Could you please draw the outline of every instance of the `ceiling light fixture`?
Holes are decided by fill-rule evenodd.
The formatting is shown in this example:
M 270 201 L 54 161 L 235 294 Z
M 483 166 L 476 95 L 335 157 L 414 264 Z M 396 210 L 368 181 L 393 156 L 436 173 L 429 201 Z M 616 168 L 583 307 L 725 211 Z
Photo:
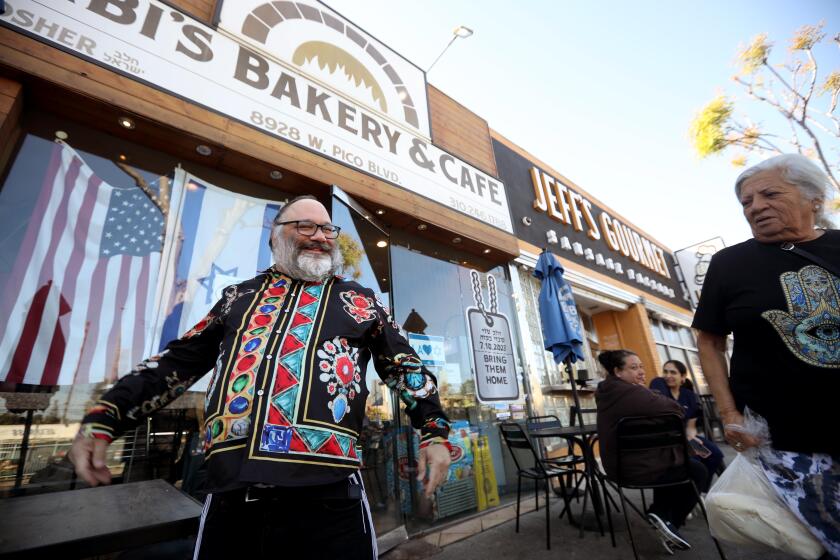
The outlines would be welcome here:
M 281 171 L 277 170 L 273 170 L 269 172 L 269 177 L 274 180 L 279 180 L 283 178 L 283 174 Z
M 135 123 L 132 119 L 128 117 L 123 116 L 118 118 L 118 124 L 124 128 L 131 130 L 135 128 Z
M 208 146 L 203 144 L 199 144 L 201 145 L 196 146 L 196 152 L 201 155 L 204 156 L 208 156 L 212 154 L 212 149 Z
M 376 243 L 376 245 L 377 247 L 382 248 L 387 247 L 388 243 L 388 242 L 384 240 L 381 240 Z
M 483 250 L 484 255 L 485 254 L 489 254 L 491 251 L 491 249 L 487 248 Z
M 386 211 L 382 209 L 378 209 L 377 211 L 376 209 L 376 214 L 379 215 L 383 215 L 385 212 Z
M 57 130 L 56 132 L 55 130 L 55 137 L 60 140 L 66 140 L 69 136 L 65 131 L 61 130 Z
M 462 238 L 458 237 L 456 237 L 452 239 L 452 243 L 455 244 L 459 244 L 462 242 Z
M 425 224 L 420 224 L 416 226 L 419 231 L 423 231 L 427 230 L 428 226 Z

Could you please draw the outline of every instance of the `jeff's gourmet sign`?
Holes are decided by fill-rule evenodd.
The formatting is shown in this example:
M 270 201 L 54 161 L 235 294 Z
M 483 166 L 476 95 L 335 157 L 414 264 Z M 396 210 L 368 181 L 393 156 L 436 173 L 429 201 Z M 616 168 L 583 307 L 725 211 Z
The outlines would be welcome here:
M 286 141 L 443 204 L 507 232 L 513 232 L 504 183 L 431 144 L 424 73 L 324 5 L 311 0 L 266 2 L 258 0 L 224 1 L 217 30 L 157 0 L 13 0 L 7 3 L 0 24 L 250 125 Z
M 540 247 L 547 246 L 558 255 L 637 287 L 683 307 L 687 307 L 674 267 L 674 258 L 671 253 L 627 223 L 610 209 L 595 203 L 562 178 L 540 167 L 494 138 L 494 151 L 500 176 L 508 188 L 517 237 Z

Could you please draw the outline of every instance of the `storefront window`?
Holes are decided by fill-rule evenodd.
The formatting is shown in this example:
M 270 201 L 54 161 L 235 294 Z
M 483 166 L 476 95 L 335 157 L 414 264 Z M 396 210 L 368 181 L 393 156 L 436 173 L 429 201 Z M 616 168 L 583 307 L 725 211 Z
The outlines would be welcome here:
M 533 276 L 533 269 L 525 267 L 516 267 L 522 289 L 522 301 L 525 311 L 524 316 L 528 326 L 533 348 L 529 365 L 537 370 L 538 376 L 541 380 L 541 390 L 543 394 L 544 410 L 539 414 L 554 415 L 565 425 L 570 425 L 571 409 L 574 404 L 573 398 L 567 395 L 568 377 L 554 361 L 552 353 L 544 349 L 540 319 L 538 299 L 542 283 Z M 578 309 L 583 329 L 585 361 L 574 364 L 574 376 L 584 383 L 579 394 L 582 409 L 595 409 L 594 390 L 601 377 L 601 371 L 597 364 L 597 355 L 599 344 L 590 315 Z M 585 422 L 594 422 L 596 418 L 592 415 L 583 417 Z
M 6 319 L 0 326 L 0 496 L 72 489 L 81 486 L 65 456 L 85 412 L 120 375 L 128 372 L 136 362 L 158 349 L 152 325 L 161 275 L 166 219 L 168 193 L 172 193 L 174 170 L 182 165 L 177 158 L 44 113 L 26 115 L 26 132 L 0 191 L 0 302 Z M 107 461 L 117 483 L 155 478 L 179 481 L 188 492 L 198 487 L 201 446 L 197 436 L 202 419 L 203 393 L 188 392 L 109 446 Z M 235 192 L 283 201 L 288 194 L 198 165 L 184 163 L 184 168 Z M 254 265 L 271 252 L 254 246 Z M 59 130 L 66 143 L 53 141 Z M 252 270 L 228 273 L 252 275 Z M 203 292 L 192 297 L 204 302 Z M 180 240 L 189 237 L 182 229 Z M 201 241 L 211 246 L 213 238 Z M 262 214 L 255 225 L 261 227 Z
M 671 359 L 669 355 L 667 346 L 664 345 L 657 342 L 656 346 L 658 354 L 660 359 L 660 363 L 663 364 Z M 653 372 L 657 373 L 658 376 L 658 372 Z
M 686 347 L 696 347 L 696 343 L 692 332 L 690 328 L 679 327 L 679 334 L 682 345 Z
M 148 200 L 137 185 L 142 184 L 156 195 L 159 191 L 160 174 L 132 165 L 132 176 L 113 161 L 82 150 L 76 152 L 94 175 L 87 176 L 77 160 L 68 159 L 68 147 L 34 134 L 26 135 L 0 193 L 0 304 L 9 320 L 0 325 L 3 360 L 1 375 L 4 405 L 0 419 L 0 493 L 19 493 L 29 482 L 45 489 L 67 489 L 72 482 L 72 470 L 64 457 L 82 416 L 107 385 L 110 372 L 145 350 L 141 347 L 121 361 L 116 353 L 89 353 L 95 336 L 89 324 L 73 332 L 69 322 L 79 316 L 117 319 L 106 307 L 93 308 L 98 302 L 86 296 L 86 282 L 92 282 L 97 271 L 85 269 L 92 259 L 85 259 L 85 250 L 106 251 L 108 246 L 85 242 L 96 235 L 87 231 L 83 220 L 94 221 L 83 213 L 92 207 L 84 196 L 91 180 L 112 187 L 111 195 L 139 193 Z M 117 477 L 139 477 L 132 460 L 135 456 L 132 438 L 125 438 L 109 448 L 109 465 Z M 141 265 L 153 262 L 160 253 L 159 236 L 163 227 L 162 215 L 150 204 L 135 205 L 153 229 L 143 241 L 157 241 L 157 247 L 145 252 L 138 250 L 133 260 Z M 20 466 L 21 448 L 27 446 L 25 465 Z M 114 337 L 100 336 L 99 344 L 107 345 Z M 58 325 L 71 336 L 56 335 Z M 115 275 L 115 289 L 124 275 Z M 101 364 L 101 372 L 92 370 Z M 52 323 L 54 329 L 42 328 Z
M 434 504 L 427 503 L 414 488 L 414 507 L 408 519 L 409 530 L 415 532 L 433 522 L 467 511 L 473 511 L 498 504 L 499 494 L 515 485 L 515 478 L 508 478 L 497 426 L 500 421 L 525 418 L 525 388 L 519 385 L 519 399 L 515 403 L 485 404 L 478 401 L 467 324 L 467 308 L 478 307 L 477 298 L 490 310 L 491 298 L 497 306 L 497 312 L 507 317 L 514 347 L 519 339 L 516 328 L 510 283 L 502 266 L 479 274 L 480 284 L 478 291 L 474 289 L 469 262 L 463 263 L 464 258 L 441 250 L 436 257 L 431 247 L 416 248 L 411 239 L 395 234 L 392 256 L 394 315 L 413 345 L 419 344 L 439 348 L 442 358 L 437 365 L 426 365 L 438 378 L 441 402 L 453 425 L 452 442 L 457 448 L 447 483 L 439 492 Z M 487 279 L 490 274 L 495 280 L 495 294 L 491 296 Z M 518 349 L 514 349 L 516 371 L 520 373 Z
M 695 391 L 699 394 L 708 394 L 709 390 L 701 368 L 695 340 L 690 328 L 669 323 L 651 317 L 650 319 L 660 360 L 663 364 L 669 360 L 678 360 L 686 364 L 689 371 L 689 378 L 695 386 Z M 658 376 L 662 372 L 656 372 Z

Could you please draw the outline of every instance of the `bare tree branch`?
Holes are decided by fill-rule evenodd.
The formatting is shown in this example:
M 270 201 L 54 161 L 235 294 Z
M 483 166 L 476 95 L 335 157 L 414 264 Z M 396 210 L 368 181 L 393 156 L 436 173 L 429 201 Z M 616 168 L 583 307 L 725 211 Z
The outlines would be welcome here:
M 799 123 L 811 139 L 814 145 L 817 155 L 824 167 L 824 171 L 828 174 L 829 179 L 836 189 L 840 190 L 840 184 L 834 174 L 831 166 L 828 162 L 823 151 L 820 141 L 813 132 L 803 121 Z
M 796 96 L 802 98 L 802 95 L 787 82 L 770 64 L 765 61 L 763 65 L 784 85 L 786 89 Z
M 806 55 L 811 64 L 811 71 L 808 92 L 804 99 L 802 120 L 804 119 L 807 111 L 807 107 L 813 95 L 817 80 L 817 75 L 818 69 L 816 60 L 813 55 L 812 49 L 806 49 Z
M 806 122 L 810 123 L 822 130 L 828 134 L 840 137 L 840 120 L 833 116 L 829 114 L 825 115 L 835 124 L 837 130 L 832 130 L 827 126 L 812 116 L 806 116 Z

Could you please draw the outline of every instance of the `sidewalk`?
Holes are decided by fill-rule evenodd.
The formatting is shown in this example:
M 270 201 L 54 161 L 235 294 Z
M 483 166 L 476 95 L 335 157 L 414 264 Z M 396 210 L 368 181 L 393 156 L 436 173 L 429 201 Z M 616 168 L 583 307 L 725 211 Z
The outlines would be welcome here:
M 498 558 L 513 558 L 517 560 L 543 559 L 596 560 L 633 560 L 633 553 L 624 523 L 623 514 L 613 512 L 613 524 L 623 530 L 616 531 L 616 548 L 612 547 L 605 519 L 605 537 L 596 531 L 586 531 L 581 539 L 577 528 L 570 526 L 568 518 L 558 519 L 563 504 L 559 497 L 551 496 L 551 551 L 545 549 L 545 527 L 544 494 L 540 497 L 540 512 L 533 511 L 534 503 L 533 492 L 523 493 L 522 507 L 530 511 L 520 517 L 520 533 L 515 532 L 515 504 L 442 531 L 406 542 L 382 557 L 385 560 L 429 559 L 436 560 L 492 560 Z M 655 532 L 633 512 L 630 518 L 636 544 L 640 557 L 646 559 L 702 560 L 719 558 L 701 513 L 689 521 L 680 533 L 693 545 L 691 550 L 668 555 L 662 547 Z M 793 557 L 774 551 L 751 550 L 721 543 L 729 560 L 787 560 Z M 624 495 L 640 506 L 639 491 L 629 491 Z M 724 448 L 728 464 L 735 454 L 729 449 Z M 581 505 L 575 504 L 572 508 L 576 515 L 580 510 Z M 648 504 L 652 496 L 647 492 Z

